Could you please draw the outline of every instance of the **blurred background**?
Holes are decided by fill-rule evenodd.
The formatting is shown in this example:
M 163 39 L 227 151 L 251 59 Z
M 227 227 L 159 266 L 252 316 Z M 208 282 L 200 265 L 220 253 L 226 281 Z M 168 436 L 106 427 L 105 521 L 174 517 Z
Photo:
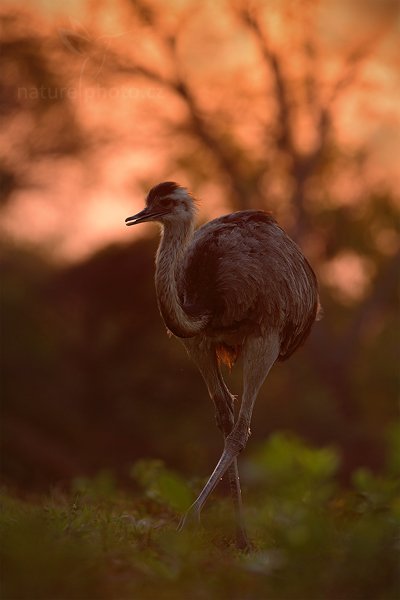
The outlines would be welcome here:
M 188 186 L 200 202 L 200 223 L 235 209 L 258 208 L 269 210 L 300 245 L 317 272 L 325 314 L 302 349 L 286 363 L 275 365 L 257 401 L 249 446 L 255 446 L 275 430 L 291 431 L 315 444 L 336 446 L 342 458 L 341 477 L 345 480 L 361 464 L 379 472 L 387 431 L 398 416 L 398 305 L 396 294 L 400 261 L 398 222 L 400 171 L 400 98 L 399 7 L 397 0 L 225 0 L 220 2 L 187 0 L 69 0 L 3 1 L 0 10 L 0 147 L 2 478 L 7 484 L 22 490 L 42 490 L 108 468 L 123 483 L 129 480 L 129 466 L 141 457 L 160 458 L 186 475 L 207 475 L 215 463 L 222 446 L 212 406 L 200 376 L 177 341 L 168 339 L 157 309 L 153 284 L 154 258 L 159 233 L 155 224 L 127 229 L 123 219 L 141 209 L 148 188 L 166 179 Z M 240 393 L 240 375 L 226 373 L 234 392 Z

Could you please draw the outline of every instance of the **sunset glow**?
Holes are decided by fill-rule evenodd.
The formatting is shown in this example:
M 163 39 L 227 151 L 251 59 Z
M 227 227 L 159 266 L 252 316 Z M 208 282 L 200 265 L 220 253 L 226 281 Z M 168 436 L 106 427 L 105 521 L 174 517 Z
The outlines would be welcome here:
M 201 220 L 230 210 L 230 201 L 213 172 L 215 168 L 210 161 L 210 180 L 200 177 L 196 184 L 172 158 L 184 143 L 189 161 L 201 152 L 201 162 L 209 161 L 205 151 L 186 137 L 173 132 L 184 117 L 186 109 L 180 98 L 159 81 L 109 69 L 118 57 L 139 62 L 167 79 L 174 76 L 170 59 L 161 52 L 159 43 L 149 27 L 127 15 L 124 3 L 91 4 L 78 0 L 67 5 L 37 0 L 28 6 L 36 27 L 57 32 L 50 46 L 55 58 L 63 52 L 65 87 L 39 89 L 28 83 L 18 87 L 19 101 L 28 107 L 33 103 L 67 101 L 75 113 L 87 147 L 78 161 L 38 158 L 34 169 L 35 189 L 22 189 L 2 212 L 1 227 L 5 235 L 43 246 L 60 260 L 78 260 L 110 242 L 127 240 L 143 233 L 136 230 L 128 233 L 122 225 L 124 216 L 142 205 L 147 188 L 162 179 L 176 179 L 192 188 L 201 200 Z M 319 98 L 329 98 L 336 81 L 351 76 L 351 66 L 344 67 L 344 56 L 366 51 L 366 57 L 351 87 L 333 103 L 334 128 L 338 143 L 351 155 L 366 143 L 372 148 L 362 180 L 344 165 L 329 185 L 332 201 L 345 205 L 361 204 L 367 188 L 396 189 L 400 182 L 397 156 L 400 145 L 400 132 L 398 59 L 395 50 L 396 25 L 388 23 L 388 13 L 376 11 L 372 1 L 369 11 L 360 11 L 356 1 L 350 11 L 348 3 L 335 3 L 325 0 L 318 9 L 305 11 L 301 20 L 292 14 L 273 9 L 268 16 L 271 45 L 285 56 L 284 68 L 290 79 L 294 102 L 300 106 L 307 90 L 300 85 L 299 74 L 318 68 L 321 72 L 319 87 L 311 91 Z M 237 20 L 211 2 L 201 7 L 188 1 L 177 2 L 163 26 L 167 32 L 181 18 L 185 24 L 177 49 L 184 70 L 197 90 L 198 102 L 205 115 L 217 115 L 222 129 L 234 136 L 252 159 L 264 160 L 265 133 L 277 117 L 274 101 L 265 97 L 266 89 L 273 84 L 254 42 L 244 30 L 240 31 Z M 290 222 L 290 183 L 277 165 L 266 176 L 262 188 L 264 206 Z M 296 144 L 301 152 L 311 152 L 318 142 L 313 112 L 294 110 Z M 21 133 L 32 136 L 43 135 L 26 114 L 16 113 L 8 122 L 0 140 L 4 149 Z M 319 48 L 318 58 L 298 52 L 310 30 L 312 44 Z M 330 272 L 333 279 L 342 262 L 338 259 Z M 14 8 L 27 9 L 26 2 L 12 2 Z M 74 51 L 76 35 L 83 45 Z M 84 49 L 86 41 L 94 44 L 93 49 Z M 375 44 L 372 53 L 368 51 L 368 43 Z M 211 13 L 213 25 L 207 27 Z M 22 152 L 17 146 L 11 152 Z M 357 35 L 353 26 L 357 20 Z

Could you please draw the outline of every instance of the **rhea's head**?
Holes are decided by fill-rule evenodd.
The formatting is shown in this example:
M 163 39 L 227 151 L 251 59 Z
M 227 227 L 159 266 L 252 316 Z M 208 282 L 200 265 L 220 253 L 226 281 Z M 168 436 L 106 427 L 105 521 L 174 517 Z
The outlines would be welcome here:
M 174 182 L 163 182 L 153 187 L 149 192 L 146 199 L 146 207 L 140 212 L 124 220 L 127 226 L 149 221 L 155 221 L 165 225 L 171 225 L 192 222 L 195 214 L 195 204 L 193 198 L 187 189 Z

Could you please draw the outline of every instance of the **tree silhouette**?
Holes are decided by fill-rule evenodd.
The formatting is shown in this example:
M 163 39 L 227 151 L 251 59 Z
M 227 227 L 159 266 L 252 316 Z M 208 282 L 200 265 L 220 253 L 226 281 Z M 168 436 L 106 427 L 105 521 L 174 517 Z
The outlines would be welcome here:
M 339 119 L 338 104 L 345 95 L 354 93 L 363 68 L 393 27 L 393 17 L 398 11 L 394 3 L 382 5 L 375 26 L 341 53 L 338 72 L 327 84 L 324 80 L 324 67 L 329 64 L 312 15 L 319 2 L 302 2 L 294 8 L 290 1 L 283 2 L 281 11 L 282 31 L 289 39 L 301 32 L 294 54 L 298 67 L 297 71 L 287 65 L 291 58 L 288 49 L 272 40 L 270 16 L 273 3 L 259 3 L 236 2 L 230 4 L 230 16 L 238 25 L 238 36 L 250 36 L 255 46 L 253 61 L 254 69 L 258 69 L 264 83 L 264 97 L 248 98 L 248 109 L 254 103 L 265 103 L 258 126 L 264 128 L 261 147 L 253 160 L 235 132 L 236 124 L 233 119 L 228 132 L 232 110 L 227 101 L 228 119 L 220 120 L 220 109 L 211 111 L 202 105 L 201 89 L 195 85 L 196 66 L 183 61 L 184 50 L 179 51 L 181 38 L 192 15 L 189 9 L 166 26 L 162 7 L 140 0 L 129 4 L 142 27 L 141 34 L 153 38 L 169 69 L 159 69 L 144 59 L 115 54 L 111 56 L 108 65 L 111 71 L 157 83 L 182 102 L 185 109 L 178 124 L 170 129 L 169 134 L 185 152 L 185 138 L 195 140 L 207 153 L 214 165 L 214 173 L 236 209 L 264 206 L 280 212 L 279 201 L 287 207 L 283 215 L 286 227 L 293 238 L 310 251 L 311 259 L 321 266 L 346 249 L 354 249 L 359 256 L 367 255 L 374 263 L 375 276 L 370 283 L 370 291 L 349 311 L 343 328 L 337 333 L 328 309 L 325 319 L 318 326 L 307 349 L 322 381 L 329 385 L 344 416 L 349 420 L 357 417 L 357 400 L 352 392 L 348 374 L 367 336 L 370 324 L 395 307 L 396 272 L 400 265 L 399 245 L 387 256 L 377 252 L 371 239 L 362 247 L 355 240 L 355 229 L 368 230 L 368 216 L 363 220 L 354 215 L 358 210 L 336 205 L 330 187 L 338 170 L 350 177 L 362 177 L 369 148 L 360 147 L 351 159 L 341 150 L 336 128 Z M 361 201 L 370 206 L 369 213 L 377 213 L 379 204 L 391 213 L 394 224 L 397 212 L 389 192 L 369 189 L 366 184 Z M 278 171 L 288 190 L 277 202 L 270 198 L 263 181 L 269 176 L 274 179 L 274 170 Z M 302 120 L 306 121 L 312 141 L 306 148 L 296 129 Z M 337 245 L 338 226 L 346 228 L 351 236 Z M 175 149 L 174 158 L 179 164 L 181 151 Z M 381 220 L 382 229 L 388 225 L 385 218 Z M 312 251 L 311 245 L 318 245 L 318 252 Z M 195 159 L 201 162 L 201 153 Z

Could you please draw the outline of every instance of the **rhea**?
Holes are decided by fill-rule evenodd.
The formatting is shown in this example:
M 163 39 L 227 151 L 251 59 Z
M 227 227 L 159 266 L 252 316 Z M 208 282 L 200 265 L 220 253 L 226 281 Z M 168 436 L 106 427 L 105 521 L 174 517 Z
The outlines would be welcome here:
M 196 202 L 187 189 L 173 182 L 164 182 L 153 187 L 148 193 L 144 210 L 126 219 L 127 226 L 154 220 L 161 225 L 161 239 L 156 258 L 155 283 L 158 305 L 168 332 L 181 339 L 188 353 L 199 369 L 215 406 L 217 424 L 224 437 L 224 448 L 218 463 L 198 497 L 182 518 L 180 527 L 184 526 L 189 517 L 199 519 L 203 505 L 224 474 L 228 474 L 229 484 L 235 510 L 237 546 L 244 549 L 250 547 L 244 522 L 237 458 L 247 443 L 254 404 L 261 387 L 274 362 L 287 360 L 304 341 L 317 317 L 319 306 L 317 281 L 312 268 L 296 244 L 280 227 L 270 214 L 259 210 L 238 211 L 215 219 L 195 230 Z M 234 398 L 227 387 L 221 371 L 222 364 L 232 367 L 240 355 L 243 362 L 243 388 L 240 409 L 235 421 Z

